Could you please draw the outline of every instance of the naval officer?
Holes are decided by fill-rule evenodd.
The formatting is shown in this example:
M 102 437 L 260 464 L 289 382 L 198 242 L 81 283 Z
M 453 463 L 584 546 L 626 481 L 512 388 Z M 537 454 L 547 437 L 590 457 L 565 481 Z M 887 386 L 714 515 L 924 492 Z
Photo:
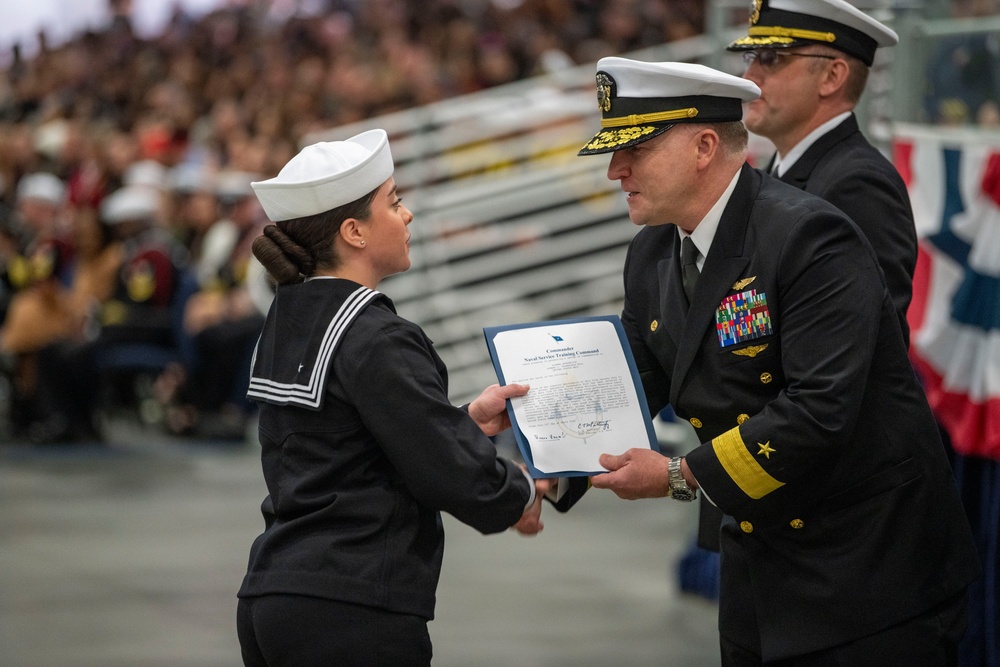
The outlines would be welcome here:
M 608 472 L 590 478 L 594 487 L 610 489 L 624 499 L 669 497 L 686 503 L 703 494 L 726 515 L 721 528 L 720 640 L 724 665 L 954 665 L 965 622 L 965 588 L 980 572 L 977 557 L 935 423 L 910 364 L 894 305 L 870 243 L 848 217 L 824 200 L 753 169 L 745 162 L 747 138 L 740 108 L 760 95 L 755 83 L 698 65 L 604 58 L 596 66 L 601 129 L 579 154 L 610 154 L 608 177 L 621 183 L 633 224 L 641 226 L 626 254 L 623 321 L 652 413 L 669 404 L 694 426 L 702 444 L 681 458 L 639 448 L 601 459 Z M 580 494 L 573 482 L 556 507 L 566 508 Z

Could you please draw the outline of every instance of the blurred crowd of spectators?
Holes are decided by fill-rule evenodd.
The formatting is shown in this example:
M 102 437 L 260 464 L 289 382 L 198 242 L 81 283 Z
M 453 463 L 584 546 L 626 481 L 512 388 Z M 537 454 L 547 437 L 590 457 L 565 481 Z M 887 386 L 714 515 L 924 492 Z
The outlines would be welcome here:
M 977 32 L 975 33 L 948 35 L 935 41 L 927 62 L 926 79 L 927 88 L 924 92 L 924 116 L 927 121 L 936 124 L 959 126 L 974 124 L 984 127 L 1000 128 L 1000 32 Z M 1000 16 L 1000 0 L 953 0 L 950 4 L 950 18 L 972 20 Z
M 114 20 L 105 28 L 53 46 L 41 37 L 39 53 L 28 60 L 15 49 L 0 81 L 0 436 L 43 442 L 100 439 L 100 413 L 121 404 L 176 434 L 240 436 L 252 409 L 243 398 L 249 362 L 267 300 L 248 288 L 249 244 L 266 222 L 248 183 L 274 175 L 296 151 L 304 134 L 703 32 L 704 0 L 317 0 L 310 2 L 237 2 L 195 20 L 178 11 L 158 38 L 142 40 L 131 28 L 129 0 L 109 0 Z
M 132 30 L 130 0 L 108 0 L 113 18 L 107 26 L 54 46 L 41 37 L 37 54 L 25 59 L 15 47 L 0 75 L 0 438 L 24 437 L 41 442 L 96 438 L 94 415 L 109 405 L 131 401 L 145 419 L 180 434 L 209 435 L 213 429 L 238 433 L 253 409 L 242 399 L 247 368 L 268 296 L 248 290 L 249 244 L 266 221 L 248 185 L 252 180 L 273 176 L 294 154 L 306 134 L 704 32 L 706 0 L 233 0 L 199 19 L 177 10 L 160 36 L 142 39 Z M 1000 44 L 994 34 L 941 40 L 928 75 L 926 115 L 935 122 L 999 124 Z M 959 0 L 953 3 L 955 16 L 995 14 L 999 0 Z

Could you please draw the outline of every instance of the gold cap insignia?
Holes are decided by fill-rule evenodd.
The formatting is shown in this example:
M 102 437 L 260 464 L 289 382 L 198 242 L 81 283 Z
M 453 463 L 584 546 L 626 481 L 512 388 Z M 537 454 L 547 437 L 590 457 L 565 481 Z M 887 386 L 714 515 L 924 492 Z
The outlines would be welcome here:
M 756 276 L 753 276 L 739 280 L 733 284 L 731 289 L 735 291 L 741 290 L 753 282 L 756 278 Z
M 598 72 L 596 76 L 597 86 L 598 107 L 602 113 L 610 112 L 611 104 L 612 88 L 614 84 L 613 79 L 604 72 Z
M 749 25 L 752 26 L 756 25 L 760 17 L 760 11 L 762 7 L 763 0 L 752 0 L 751 4 L 749 20 Z

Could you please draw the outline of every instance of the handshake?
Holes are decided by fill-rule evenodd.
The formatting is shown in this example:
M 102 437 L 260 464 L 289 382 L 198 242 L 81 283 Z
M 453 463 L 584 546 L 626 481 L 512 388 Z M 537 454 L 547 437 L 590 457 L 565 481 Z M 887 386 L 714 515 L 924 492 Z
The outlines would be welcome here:
M 468 413 L 486 435 L 493 436 L 510 427 L 511 423 L 506 410 L 506 401 L 510 398 L 526 395 L 530 386 L 521 384 L 500 385 L 495 384 L 486 388 L 481 395 L 469 404 Z M 544 528 L 540 518 L 542 500 L 557 481 L 552 479 L 533 480 L 535 487 L 534 501 L 527 507 L 519 520 L 511 527 L 526 536 L 534 536 Z M 522 464 L 522 468 L 527 476 L 526 468 Z
M 618 455 L 604 454 L 600 456 L 599 463 L 607 472 L 590 477 L 588 486 L 609 489 L 622 499 L 670 497 L 670 458 L 648 448 L 632 448 Z M 529 389 L 528 385 L 511 384 L 506 386 L 494 385 L 486 388 L 480 396 L 469 405 L 469 414 L 487 436 L 492 436 L 512 426 L 506 410 L 507 399 L 526 395 Z M 541 507 L 543 498 L 558 487 L 559 479 L 532 479 L 535 486 L 535 498 L 512 528 L 524 536 L 533 536 L 542 530 Z M 692 487 L 692 494 L 697 487 L 694 479 L 683 464 L 683 476 Z
M 544 497 L 556 484 L 559 480 L 551 479 L 534 480 L 535 490 L 535 498 L 531 505 L 527 507 L 518 522 L 511 527 L 523 536 L 533 536 L 540 532 L 544 527 L 541 519 L 541 505 Z

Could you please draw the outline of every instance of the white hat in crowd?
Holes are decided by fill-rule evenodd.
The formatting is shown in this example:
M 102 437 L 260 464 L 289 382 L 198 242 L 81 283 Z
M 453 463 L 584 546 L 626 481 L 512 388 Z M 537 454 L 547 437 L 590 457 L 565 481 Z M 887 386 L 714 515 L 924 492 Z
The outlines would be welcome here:
M 227 170 L 218 173 L 214 179 L 215 193 L 220 201 L 228 203 L 235 202 L 248 197 L 253 196 L 254 192 L 251 183 L 260 176 L 248 172 L 232 170 Z
M 305 147 L 284 166 L 276 177 L 251 184 L 268 218 L 275 222 L 315 215 L 354 201 L 373 191 L 390 178 L 393 172 L 393 163 L 386 132 L 380 128 L 361 133 L 344 141 L 321 142 Z
M 151 187 L 159 189 L 163 188 L 167 181 L 168 171 L 166 167 L 156 160 L 146 159 L 130 164 L 124 172 L 122 178 L 123 184 L 127 186 L 132 185 Z
M 786 48 L 817 43 L 830 46 L 857 58 L 871 67 L 877 47 L 892 46 L 898 43 L 898 36 L 894 31 L 843 0 L 754 0 L 751 8 L 748 35 L 731 43 L 727 49 L 734 51 L 768 48 Z
M 214 193 L 214 186 L 215 172 L 211 167 L 196 161 L 186 161 L 177 165 L 170 170 L 167 180 L 169 189 L 176 193 L 183 195 L 191 195 L 197 193 Z
M 35 150 L 46 157 L 52 159 L 58 159 L 64 150 L 70 135 L 70 123 L 64 119 L 52 119 L 37 127 L 34 133 L 33 140 Z
M 17 201 L 34 200 L 45 202 L 57 207 L 63 203 L 66 195 L 66 188 L 63 182 L 55 175 L 45 172 L 36 172 L 22 177 L 18 183 L 17 194 Z
M 736 121 L 742 120 L 742 104 L 758 98 L 761 91 L 753 82 L 697 64 L 669 62 L 645 62 L 617 57 L 605 57 L 597 62 L 597 89 L 598 105 L 602 113 L 601 130 L 577 154 L 584 155 L 607 153 L 639 144 L 663 133 L 678 123 L 706 123 Z
M 156 190 L 144 185 L 129 185 L 121 188 L 112 193 L 102 202 L 100 214 L 101 219 L 107 224 L 113 225 L 129 221 L 150 221 L 154 219 L 159 209 L 159 196 Z

